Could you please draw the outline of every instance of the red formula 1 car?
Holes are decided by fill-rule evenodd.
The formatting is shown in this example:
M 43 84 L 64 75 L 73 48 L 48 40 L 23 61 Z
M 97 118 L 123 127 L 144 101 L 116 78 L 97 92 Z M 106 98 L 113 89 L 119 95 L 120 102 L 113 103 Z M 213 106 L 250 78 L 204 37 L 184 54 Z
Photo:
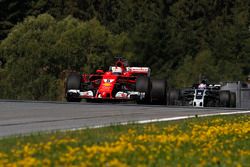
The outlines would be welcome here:
M 142 103 L 143 104 L 148 103 L 152 103 L 164 104 L 166 101 L 166 85 L 165 80 L 150 80 L 150 71 L 151 71 L 149 67 L 127 67 L 123 60 L 119 59 L 114 66 L 110 66 L 108 71 L 104 72 L 103 70 L 97 70 L 95 74 L 85 74 L 71 73 L 68 77 L 66 83 L 66 89 L 65 93 L 67 101 L 72 102 L 80 102 L 82 98 L 88 101 L 119 101 L 134 100 L 138 103 Z

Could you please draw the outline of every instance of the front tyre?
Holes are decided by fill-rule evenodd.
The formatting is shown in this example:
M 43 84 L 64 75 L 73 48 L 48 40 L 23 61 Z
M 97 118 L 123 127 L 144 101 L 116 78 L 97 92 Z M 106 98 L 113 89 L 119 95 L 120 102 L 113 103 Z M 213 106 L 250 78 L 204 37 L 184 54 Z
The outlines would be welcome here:
M 66 97 L 67 102 L 81 102 L 81 98 L 71 97 Z
M 80 102 L 81 100 L 81 98 L 79 98 L 79 94 L 74 93 L 70 93 L 67 91 L 72 90 L 80 90 L 81 79 L 81 75 L 77 73 L 71 73 L 68 77 L 66 83 L 66 90 L 65 88 L 66 100 L 69 102 Z

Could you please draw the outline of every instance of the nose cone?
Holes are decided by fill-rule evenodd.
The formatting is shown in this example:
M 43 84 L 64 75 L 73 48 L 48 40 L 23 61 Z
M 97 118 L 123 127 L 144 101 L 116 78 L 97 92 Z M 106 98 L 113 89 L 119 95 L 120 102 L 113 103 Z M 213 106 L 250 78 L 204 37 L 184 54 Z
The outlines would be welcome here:
M 98 98 L 113 98 L 112 96 L 112 92 L 116 83 L 117 77 L 118 76 L 113 75 L 109 75 L 109 73 L 105 73 L 103 77 L 100 85 L 98 89 Z
M 101 94 L 102 98 L 106 98 L 107 97 L 107 93 L 106 92 L 102 92 Z

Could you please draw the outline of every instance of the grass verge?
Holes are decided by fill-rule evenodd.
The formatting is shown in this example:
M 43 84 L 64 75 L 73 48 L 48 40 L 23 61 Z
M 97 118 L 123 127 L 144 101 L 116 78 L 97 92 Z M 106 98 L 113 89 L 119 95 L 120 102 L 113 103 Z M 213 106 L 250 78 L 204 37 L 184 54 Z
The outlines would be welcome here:
M 133 124 L 124 126 L 120 125 L 96 129 L 89 129 L 71 132 L 59 132 L 47 134 L 41 133 L 28 136 L 11 137 L 0 140 L 0 166 L 96 166 L 190 166 L 248 166 L 250 163 L 250 115 L 235 115 L 231 116 L 218 116 L 203 118 L 196 118 L 178 121 L 144 124 Z

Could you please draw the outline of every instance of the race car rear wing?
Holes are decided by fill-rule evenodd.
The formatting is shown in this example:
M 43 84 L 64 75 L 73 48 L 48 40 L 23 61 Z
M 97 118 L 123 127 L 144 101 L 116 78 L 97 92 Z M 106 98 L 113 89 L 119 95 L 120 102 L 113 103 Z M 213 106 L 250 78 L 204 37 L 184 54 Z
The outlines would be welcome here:
M 126 67 L 126 71 L 136 74 L 147 74 L 147 76 L 150 76 L 151 70 L 149 67 Z
M 140 74 L 147 75 L 149 77 L 151 73 L 151 69 L 148 67 L 126 67 L 125 70 L 127 72 L 129 72 L 133 74 Z M 114 71 L 114 69 L 118 68 L 115 66 L 110 66 L 109 69 L 109 71 Z

